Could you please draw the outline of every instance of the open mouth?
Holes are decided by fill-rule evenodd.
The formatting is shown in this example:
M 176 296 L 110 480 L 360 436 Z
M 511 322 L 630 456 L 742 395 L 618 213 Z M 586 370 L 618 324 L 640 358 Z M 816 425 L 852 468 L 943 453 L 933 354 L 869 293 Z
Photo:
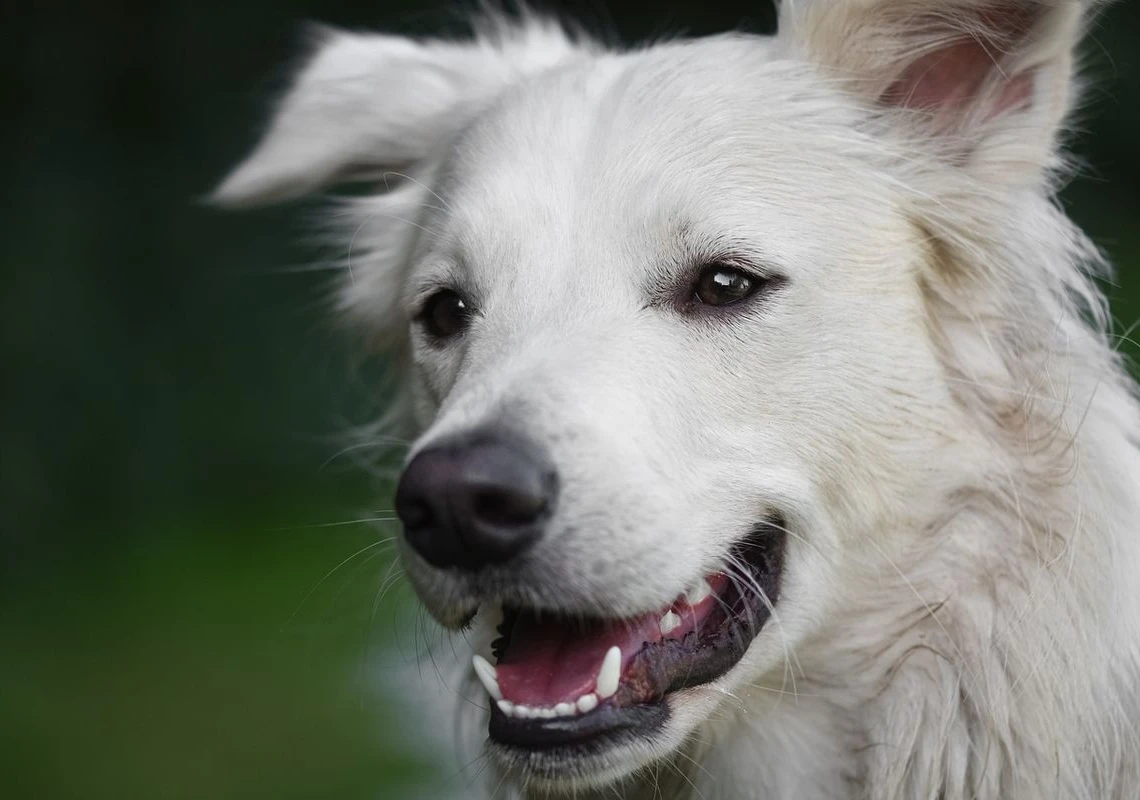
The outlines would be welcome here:
M 520 608 L 506 608 L 493 649 L 496 664 L 476 654 L 474 668 L 493 702 L 488 735 L 494 743 L 527 751 L 564 749 L 569 755 L 620 742 L 623 737 L 649 735 L 667 720 L 670 693 L 712 682 L 726 674 L 740 660 L 769 617 L 778 598 L 786 537 L 781 523 L 762 523 L 734 548 L 725 568 L 704 577 L 665 607 L 635 617 L 582 619 Z

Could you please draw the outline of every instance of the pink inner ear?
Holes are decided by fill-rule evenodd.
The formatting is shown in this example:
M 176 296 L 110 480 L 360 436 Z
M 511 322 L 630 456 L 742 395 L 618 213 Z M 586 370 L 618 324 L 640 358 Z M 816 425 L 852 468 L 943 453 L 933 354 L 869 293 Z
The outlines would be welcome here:
M 962 42 L 919 58 L 906 69 L 901 77 L 889 87 L 880 100 L 882 104 L 935 112 L 964 112 L 981 99 L 981 91 L 991 73 L 998 73 L 1001 82 L 988 102 L 985 119 L 989 119 L 1028 103 L 1032 94 L 1032 74 L 1023 73 L 1009 77 L 1001 77 L 998 68 L 980 45 L 973 42 Z
M 1003 56 L 1017 49 L 1033 28 L 1035 15 L 1021 7 L 1008 6 L 1004 9 L 992 8 L 979 14 L 974 35 L 958 39 L 911 62 L 883 94 L 879 101 L 885 105 L 930 111 L 951 125 L 954 116 L 970 112 L 977 103 L 984 102 L 983 119 L 987 120 L 1029 103 L 1032 95 L 1033 83 L 1031 72 L 1008 75 L 1001 69 Z M 991 76 L 995 78 L 992 90 L 982 97 Z

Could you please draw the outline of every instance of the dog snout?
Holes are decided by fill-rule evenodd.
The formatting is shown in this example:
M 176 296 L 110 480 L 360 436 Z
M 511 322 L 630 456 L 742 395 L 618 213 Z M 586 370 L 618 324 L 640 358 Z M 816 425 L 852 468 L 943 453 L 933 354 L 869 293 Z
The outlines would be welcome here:
M 540 539 L 557 499 L 557 474 L 543 452 L 533 444 L 492 432 L 481 432 L 433 445 L 417 454 L 406 467 L 397 487 L 395 506 L 410 546 L 432 565 L 473 571 L 492 564 L 502 564 L 518 556 Z

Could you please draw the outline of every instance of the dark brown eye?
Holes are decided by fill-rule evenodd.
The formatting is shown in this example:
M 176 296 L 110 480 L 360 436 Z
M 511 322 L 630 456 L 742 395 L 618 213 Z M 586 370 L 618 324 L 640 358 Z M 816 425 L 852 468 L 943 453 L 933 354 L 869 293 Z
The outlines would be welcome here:
M 428 334 L 438 340 L 444 340 L 462 333 L 469 325 L 471 310 L 468 304 L 459 294 L 452 290 L 445 289 L 437 292 L 429 297 L 418 317 Z
M 726 306 L 744 299 L 755 293 L 764 284 L 763 280 L 754 277 L 736 268 L 722 264 L 711 264 L 703 269 L 698 277 L 694 290 L 694 298 L 702 304 L 710 306 Z

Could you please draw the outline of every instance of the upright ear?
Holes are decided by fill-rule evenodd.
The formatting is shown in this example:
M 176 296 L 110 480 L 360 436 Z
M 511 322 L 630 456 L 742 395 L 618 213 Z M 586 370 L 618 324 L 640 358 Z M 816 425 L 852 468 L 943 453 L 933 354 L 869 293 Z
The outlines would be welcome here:
M 1001 168 L 1006 178 L 1026 177 L 1026 171 L 1036 174 L 1049 165 L 1056 150 L 1056 134 L 1071 104 L 1073 51 L 1083 23 L 1099 0 L 782 0 L 779 39 L 798 56 L 816 63 L 878 110 L 885 111 L 891 123 L 931 145 L 937 155 L 985 169 Z
M 212 201 L 226 207 L 251 206 L 294 198 L 339 181 L 365 179 L 389 168 L 408 168 L 431 157 L 512 82 L 571 59 L 578 48 L 556 24 L 529 18 L 518 24 L 484 22 L 470 41 L 416 41 L 398 36 L 356 34 L 324 29 L 319 32 L 315 53 L 283 98 L 261 142 L 212 194 Z

